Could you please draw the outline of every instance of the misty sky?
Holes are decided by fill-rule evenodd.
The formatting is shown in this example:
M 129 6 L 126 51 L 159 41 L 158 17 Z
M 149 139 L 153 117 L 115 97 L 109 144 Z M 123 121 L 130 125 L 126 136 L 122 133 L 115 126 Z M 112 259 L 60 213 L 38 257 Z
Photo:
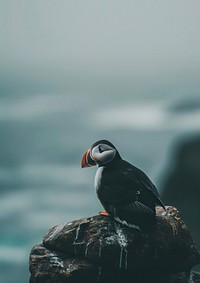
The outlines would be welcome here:
M 98 1 L 36 0 L 32 1 L 20 0 L 1 0 L 0 5 L 1 45 L 0 59 L 1 63 L 0 67 L 2 94 L 11 93 L 22 93 L 22 90 L 30 90 L 34 92 L 51 89 L 64 89 L 68 91 L 116 94 L 143 96 L 147 95 L 166 95 L 175 92 L 182 92 L 199 93 L 200 85 L 200 2 L 196 0 L 188 1 L 184 0 L 180 1 L 175 0 L 161 1 L 132 1 L 104 0 Z

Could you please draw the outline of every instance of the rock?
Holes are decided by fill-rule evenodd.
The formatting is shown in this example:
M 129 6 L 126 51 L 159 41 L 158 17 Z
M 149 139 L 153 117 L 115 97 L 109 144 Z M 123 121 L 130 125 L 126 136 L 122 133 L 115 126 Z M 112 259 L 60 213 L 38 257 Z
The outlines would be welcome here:
M 191 272 L 190 281 L 190 283 L 200 283 L 200 273 L 198 272 Z
M 196 249 L 192 238 L 178 211 L 172 207 L 166 207 L 166 211 L 159 207 L 157 209 L 157 219 L 158 225 L 152 233 L 144 234 L 136 230 L 131 229 L 116 222 L 110 217 L 103 217 L 99 215 L 74 221 L 70 223 L 56 226 L 49 230 L 43 241 L 43 245 L 36 246 L 32 249 L 30 259 L 30 265 L 31 277 L 30 282 L 34 283 L 39 282 L 100 282 L 104 283 L 109 281 L 116 282 L 153 282 L 187 282 L 190 269 L 200 261 L 200 255 Z
M 95 265 L 84 259 L 78 258 L 72 255 L 60 252 L 53 251 L 46 248 L 42 245 L 37 245 L 31 250 L 30 263 L 30 270 L 32 275 L 29 282 L 43 282 L 47 283 L 54 282 L 93 282 L 89 280 L 98 276 L 99 271 L 99 267 Z
M 30 283 L 60 283 L 64 282 L 75 283 L 82 283 L 86 282 L 91 283 L 112 283 L 110 282 L 119 283 L 128 283 L 132 282 L 137 283 L 150 283 L 148 282 L 157 283 L 187 283 L 189 278 L 189 272 L 176 272 L 178 273 L 166 272 L 151 271 L 145 272 L 126 272 L 119 270 L 110 268 L 102 267 L 96 264 L 92 263 L 87 260 L 64 253 L 56 252 L 49 250 L 42 245 L 38 245 L 33 248 L 31 255 L 31 271 L 32 275 L 30 279 Z M 200 276 L 197 272 L 190 276 L 197 281 L 190 281 L 190 283 L 196 282 L 200 282 Z
M 165 181 L 162 187 L 162 199 L 165 203 L 169 203 L 176 206 L 182 213 L 185 222 L 189 228 L 196 242 L 198 247 L 200 248 L 200 227 L 199 223 L 200 207 L 199 203 L 200 195 L 200 154 L 200 137 L 192 137 L 194 138 L 187 139 L 178 143 L 174 150 L 173 159 L 170 164 L 167 176 L 165 177 Z

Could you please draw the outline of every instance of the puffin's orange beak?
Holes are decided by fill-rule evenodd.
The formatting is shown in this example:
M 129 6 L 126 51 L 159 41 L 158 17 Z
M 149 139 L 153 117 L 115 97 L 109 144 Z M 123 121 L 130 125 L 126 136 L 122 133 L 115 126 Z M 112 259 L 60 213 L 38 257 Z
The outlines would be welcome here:
M 90 149 L 87 151 L 86 151 L 82 158 L 81 165 L 82 168 L 94 166 L 96 165 L 96 163 L 90 156 Z
M 89 167 L 89 165 L 87 161 L 87 158 L 88 152 L 89 151 L 85 152 L 82 158 L 81 165 L 82 168 Z

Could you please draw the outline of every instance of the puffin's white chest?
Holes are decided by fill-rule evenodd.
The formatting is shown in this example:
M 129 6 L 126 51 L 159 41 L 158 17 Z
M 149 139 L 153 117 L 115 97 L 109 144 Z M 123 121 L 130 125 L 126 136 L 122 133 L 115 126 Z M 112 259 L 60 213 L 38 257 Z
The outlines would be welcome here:
M 98 168 L 96 172 L 94 182 L 94 186 L 95 190 L 99 190 L 98 189 L 101 183 L 103 171 L 104 169 L 104 167 L 102 166 Z

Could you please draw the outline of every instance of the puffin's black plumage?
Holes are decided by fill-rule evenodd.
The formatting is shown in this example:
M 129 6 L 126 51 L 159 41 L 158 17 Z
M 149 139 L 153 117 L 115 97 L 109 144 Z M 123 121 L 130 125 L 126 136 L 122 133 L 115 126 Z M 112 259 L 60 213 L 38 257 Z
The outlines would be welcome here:
M 164 205 L 160 199 L 159 195 L 155 186 L 143 171 L 126 161 L 122 159 L 119 153 L 112 143 L 105 140 L 100 140 L 92 145 L 83 157 L 82 162 L 82 167 L 92 166 L 98 164 L 98 169 L 95 178 L 95 186 L 98 198 L 107 212 L 117 221 L 122 223 L 130 227 L 138 228 L 144 231 L 150 231 L 156 222 L 155 213 L 155 206 L 157 204 L 165 208 Z

